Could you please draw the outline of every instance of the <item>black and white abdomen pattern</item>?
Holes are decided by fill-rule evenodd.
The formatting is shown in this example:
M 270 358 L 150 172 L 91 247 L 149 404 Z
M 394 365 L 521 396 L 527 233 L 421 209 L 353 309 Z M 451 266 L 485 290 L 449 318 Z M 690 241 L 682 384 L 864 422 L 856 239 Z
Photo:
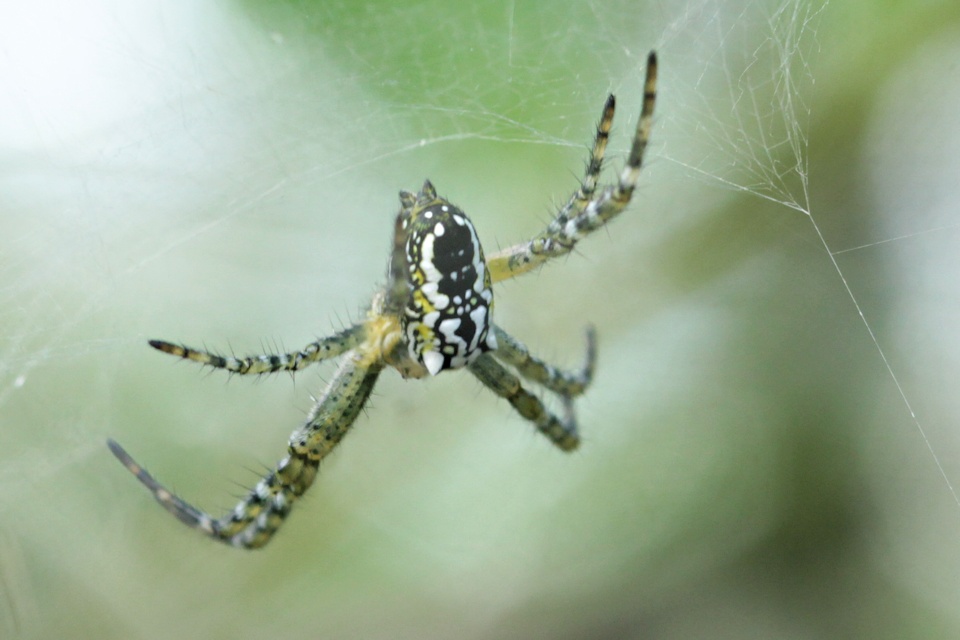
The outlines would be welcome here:
M 475 228 L 463 212 L 445 200 L 438 199 L 421 209 L 413 211 L 406 223 L 408 234 L 406 249 L 411 293 L 403 319 L 404 333 L 411 357 L 420 362 L 432 376 L 445 369 L 454 369 L 466 366 L 482 353 L 496 348 L 495 337 L 490 329 L 493 300 L 490 277 Z

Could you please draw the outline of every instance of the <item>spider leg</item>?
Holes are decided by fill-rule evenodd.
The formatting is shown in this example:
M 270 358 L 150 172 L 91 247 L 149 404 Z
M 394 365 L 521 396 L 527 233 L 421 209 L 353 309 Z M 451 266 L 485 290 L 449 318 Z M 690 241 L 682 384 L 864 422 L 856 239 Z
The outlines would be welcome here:
M 256 548 L 265 545 L 281 525 L 291 509 L 294 501 L 302 495 L 314 481 L 320 461 L 338 444 L 354 422 L 368 399 L 382 368 L 379 364 L 367 364 L 357 358 L 355 352 L 348 352 L 303 426 L 291 435 L 287 453 L 274 470 L 267 474 L 232 511 L 218 519 L 191 505 L 161 485 L 115 441 L 108 440 L 109 448 L 125 467 L 150 490 L 156 500 L 182 522 L 217 540 L 237 547 Z
M 567 203 L 561 208 L 556 217 L 558 224 L 565 224 L 572 212 L 582 211 L 593 196 L 596 190 L 603 164 L 604 155 L 608 142 L 615 111 L 615 96 L 611 94 L 607 99 L 596 132 L 590 158 L 585 171 L 584 177 L 578 190 L 572 194 Z
M 505 280 L 534 269 L 549 260 L 569 253 L 580 239 L 602 226 L 625 209 L 629 203 L 639 177 L 645 150 L 649 139 L 656 98 L 657 62 L 655 53 L 651 51 L 647 61 L 643 105 L 627 161 L 616 185 L 606 187 L 595 196 L 596 180 L 606 143 L 606 138 L 613 115 L 613 101 L 608 98 L 599 126 L 586 176 L 581 186 L 546 229 L 528 242 L 505 248 L 488 257 L 487 263 L 493 282 Z
M 281 354 L 267 354 L 250 356 L 242 358 L 221 355 L 159 340 L 149 340 L 150 346 L 165 353 L 202 364 L 240 374 L 261 374 L 282 371 L 298 371 L 316 362 L 338 356 L 355 347 L 362 341 L 364 333 L 364 325 L 354 325 L 333 335 L 308 344 L 302 350 Z
M 383 310 L 389 314 L 402 314 L 404 308 L 410 295 L 410 287 L 408 281 L 409 257 L 407 253 L 407 243 L 409 235 L 407 228 L 412 210 L 421 202 L 436 200 L 437 196 L 435 188 L 429 180 L 425 180 L 419 193 L 415 194 L 405 190 L 400 191 L 399 196 L 401 208 L 395 219 L 393 240 L 388 271 L 388 283 L 386 289 L 386 297 Z
M 409 292 L 407 281 L 407 268 L 406 244 L 407 236 L 406 227 L 409 217 L 410 208 L 416 204 L 416 195 L 408 191 L 400 191 L 401 209 L 395 219 L 394 232 L 390 260 L 388 268 L 388 283 L 386 287 L 386 297 L 384 305 L 384 311 L 396 314 L 401 313 Z
M 596 336 L 594 328 L 589 326 L 586 333 L 587 345 L 585 363 L 579 371 L 565 371 L 548 364 L 531 354 L 525 345 L 495 324 L 493 330 L 498 346 L 494 354 L 498 359 L 515 368 L 520 375 L 527 379 L 535 382 L 565 398 L 571 398 L 581 395 L 592 380 L 596 356 Z
M 550 412 L 537 397 L 525 389 L 518 377 L 510 372 L 489 353 L 484 353 L 469 365 L 469 370 L 487 387 L 499 396 L 506 399 L 520 415 L 534 423 L 539 431 L 549 438 L 556 446 L 565 451 L 572 451 L 578 447 L 580 440 L 572 408 L 572 402 L 569 397 L 562 396 L 565 416 L 561 419 Z

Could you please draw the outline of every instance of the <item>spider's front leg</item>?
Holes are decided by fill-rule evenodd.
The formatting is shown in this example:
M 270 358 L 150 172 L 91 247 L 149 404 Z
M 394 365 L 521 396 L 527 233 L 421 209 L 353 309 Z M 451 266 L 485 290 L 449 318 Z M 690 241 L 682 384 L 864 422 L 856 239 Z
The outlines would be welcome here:
M 500 250 L 488 258 L 487 265 L 493 282 L 499 282 L 527 272 L 552 259 L 569 253 L 580 239 L 602 226 L 625 209 L 629 203 L 640 174 L 644 154 L 649 139 L 656 97 L 657 61 L 655 53 L 651 51 L 647 60 L 643 104 L 626 164 L 616 184 L 604 187 L 597 195 L 597 185 L 615 109 L 615 101 L 612 95 L 607 98 L 597 130 L 589 162 L 581 185 L 545 230 L 529 241 Z
M 302 350 L 281 354 L 265 354 L 239 358 L 222 355 L 160 340 L 150 340 L 149 343 L 153 348 L 177 357 L 238 374 L 262 374 L 283 371 L 296 372 L 316 362 L 336 357 L 355 347 L 362 341 L 364 334 L 364 325 L 359 324 L 347 328 L 335 334 L 306 345 Z
M 320 462 L 342 439 L 354 422 L 368 399 L 382 368 L 379 362 L 370 363 L 351 350 L 346 355 L 303 426 L 291 435 L 287 454 L 269 474 L 263 478 L 231 512 L 217 519 L 181 499 L 158 482 L 116 442 L 108 439 L 108 446 L 121 463 L 149 489 L 159 503 L 184 523 L 219 541 L 239 547 L 256 548 L 266 544 L 284 521 L 293 504 L 313 483 Z

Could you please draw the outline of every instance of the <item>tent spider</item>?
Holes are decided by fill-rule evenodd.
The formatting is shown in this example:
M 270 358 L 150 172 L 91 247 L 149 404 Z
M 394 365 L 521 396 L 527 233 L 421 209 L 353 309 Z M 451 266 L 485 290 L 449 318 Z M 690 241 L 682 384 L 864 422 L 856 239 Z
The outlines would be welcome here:
M 647 61 L 642 108 L 627 161 L 616 183 L 597 189 L 616 102 L 612 94 L 605 103 L 582 183 L 548 226 L 531 240 L 506 248 L 485 259 L 474 225 L 460 209 L 438 195 L 428 180 L 417 193 L 400 191 L 401 208 L 396 218 L 386 286 L 375 294 L 363 321 L 291 353 L 234 358 L 153 339 L 149 345 L 166 353 L 241 375 L 298 370 L 313 363 L 340 356 L 340 364 L 303 425 L 290 436 L 287 454 L 232 511 L 217 519 L 191 505 L 162 486 L 117 443 L 108 439 L 108 446 L 121 463 L 149 489 L 157 501 L 181 521 L 215 539 L 237 547 L 256 548 L 268 542 L 290 512 L 293 504 L 313 483 L 321 460 L 340 442 L 359 415 L 384 367 L 394 367 L 404 378 L 421 378 L 450 369 L 466 368 L 488 388 L 507 401 L 560 449 L 571 452 L 580 443 L 571 401 L 588 387 L 594 370 L 595 340 L 592 329 L 587 330 L 586 362 L 578 372 L 562 371 L 531 355 L 525 346 L 492 322 L 493 299 L 492 284 L 524 273 L 571 251 L 577 242 L 623 211 L 630 202 L 640 171 L 650 132 L 656 94 L 657 60 L 652 51 Z M 563 416 L 555 415 L 524 387 L 521 377 L 557 394 L 562 402 Z

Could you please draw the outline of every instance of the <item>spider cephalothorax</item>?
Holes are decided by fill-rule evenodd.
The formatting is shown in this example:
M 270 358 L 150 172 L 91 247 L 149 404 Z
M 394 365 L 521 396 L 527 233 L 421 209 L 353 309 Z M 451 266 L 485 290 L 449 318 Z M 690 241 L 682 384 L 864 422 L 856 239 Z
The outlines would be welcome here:
M 428 180 L 417 194 L 400 192 L 401 209 L 396 218 L 386 286 L 375 294 L 363 321 L 293 352 L 236 358 L 153 339 L 149 345 L 166 353 L 241 375 L 298 370 L 319 361 L 340 356 L 338 367 L 303 425 L 289 437 L 287 453 L 232 511 L 217 519 L 189 504 L 162 486 L 115 441 L 107 441 L 112 452 L 152 493 L 158 502 L 183 522 L 217 540 L 239 547 L 256 548 L 270 540 L 297 500 L 314 481 L 320 461 L 340 442 L 362 411 L 382 370 L 390 366 L 407 378 L 418 378 L 450 369 L 465 368 L 565 452 L 576 448 L 580 441 L 573 410 L 573 399 L 582 394 L 592 379 L 595 356 L 594 331 L 587 330 L 586 362 L 579 371 L 560 370 L 533 356 L 523 344 L 492 322 L 493 283 L 520 275 L 571 251 L 580 239 L 599 228 L 627 207 L 636 185 L 651 128 L 656 86 L 656 57 L 652 52 L 648 57 L 642 110 L 625 167 L 616 183 L 598 189 L 598 181 L 614 113 L 614 96 L 607 97 L 583 180 L 547 228 L 527 242 L 511 246 L 485 259 L 475 228 L 463 211 L 438 196 Z M 563 411 L 558 416 L 524 386 L 523 378 L 558 396 Z
M 401 225 L 406 234 L 405 251 L 408 289 L 401 323 L 403 334 L 410 356 L 434 375 L 445 369 L 456 369 L 469 365 L 484 352 L 497 349 L 496 339 L 490 329 L 492 321 L 493 295 L 490 277 L 475 227 L 462 211 L 444 199 L 437 197 L 434 187 L 428 180 L 417 195 L 401 192 Z

